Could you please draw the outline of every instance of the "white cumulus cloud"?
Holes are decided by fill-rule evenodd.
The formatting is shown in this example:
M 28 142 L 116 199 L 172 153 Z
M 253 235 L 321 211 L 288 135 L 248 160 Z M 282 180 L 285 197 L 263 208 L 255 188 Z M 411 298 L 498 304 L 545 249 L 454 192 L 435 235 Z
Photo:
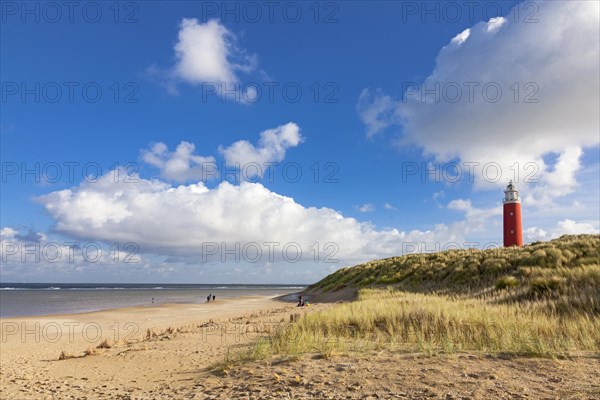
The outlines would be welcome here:
M 526 23 L 514 14 L 517 6 L 506 16 L 479 23 L 457 35 L 438 54 L 435 67 L 425 81 L 407 90 L 402 99 L 393 101 L 382 92 L 375 92 L 369 103 L 365 104 L 365 91 L 358 97 L 359 115 L 366 125 L 368 138 L 394 123 L 402 127 L 402 135 L 397 140 L 398 144 L 412 144 L 421 147 L 425 154 L 441 162 L 456 160 L 479 163 L 475 170 L 475 188 L 483 188 L 504 185 L 518 173 L 520 183 L 535 170 L 533 177 L 539 179 L 543 188 L 535 193 L 538 206 L 548 202 L 547 196 L 563 196 L 573 191 L 583 149 L 600 144 L 598 112 L 600 105 L 600 54 L 599 45 L 600 3 L 588 1 L 548 1 L 537 3 L 536 23 Z M 496 179 L 496 167 L 487 171 L 491 176 L 483 175 L 482 167 L 493 163 L 500 167 L 501 179 Z M 557 155 L 557 164 L 545 165 L 549 155 Z
M 262 167 L 259 170 L 264 171 L 263 165 L 270 163 L 279 162 L 283 160 L 288 149 L 299 145 L 304 139 L 297 124 L 291 122 L 272 129 L 266 130 L 260 133 L 260 138 L 257 146 L 246 140 L 241 140 L 234 143 L 227 147 L 220 146 L 219 150 L 223 155 L 227 164 L 231 166 L 238 164 L 241 166 L 252 164 L 257 164 Z
M 215 19 L 202 23 L 194 18 L 185 18 L 180 21 L 177 41 L 174 46 L 175 63 L 167 72 L 154 65 L 147 69 L 148 75 L 159 77 L 170 93 L 177 94 L 176 82 L 181 81 L 193 84 L 207 83 L 212 85 L 211 89 L 221 94 L 225 89 L 228 93 L 238 91 L 239 73 L 249 73 L 255 71 L 258 65 L 256 54 L 250 54 L 237 45 L 237 36 L 225 26 Z M 250 95 L 244 98 L 252 98 Z
M 451 43 L 453 43 L 459 45 L 463 43 L 467 40 L 470 35 L 470 29 L 465 29 L 464 31 L 452 38 Z
M 524 234 L 527 242 L 538 241 L 544 241 L 557 238 L 563 235 L 590 234 L 598 234 L 600 230 L 589 222 L 579 222 L 569 219 L 563 219 L 565 220 L 558 221 L 555 226 L 550 228 L 548 231 L 537 227 L 532 227 L 525 229 Z
M 74 272 L 83 274 L 96 272 L 100 270 L 109 270 L 125 263 L 129 266 L 144 265 L 145 261 L 142 256 L 123 244 L 117 244 L 113 242 L 79 241 L 68 239 L 49 238 L 45 233 L 30 230 L 22 235 L 17 228 L 3 227 L 0 231 L 0 258 L 2 262 L 0 266 L 0 272 L 3 277 L 15 281 L 26 279 L 35 279 L 44 276 L 48 277 L 61 275 L 70 279 Z
M 215 157 L 209 156 L 194 155 L 195 145 L 186 141 L 182 141 L 176 148 L 174 152 L 169 151 L 167 145 L 161 142 L 156 143 L 149 148 L 141 151 L 141 156 L 143 161 L 160 169 L 161 177 L 178 182 L 205 180 L 214 174 L 217 169 Z
M 468 207 L 460 209 L 467 211 L 469 221 L 447 225 L 441 224 L 428 231 L 415 230 L 404 232 L 393 229 L 377 229 L 371 224 L 347 217 L 330 208 L 306 207 L 285 196 L 273 192 L 258 183 L 243 182 L 239 185 L 223 182 L 210 190 L 202 182 L 173 186 L 161 181 L 119 174 L 120 179 L 114 180 L 115 173 L 108 173 L 96 182 L 84 182 L 73 188 L 50 193 L 36 198 L 55 221 L 55 231 L 75 238 L 105 242 L 136 242 L 141 253 L 190 258 L 198 263 L 207 243 L 225 244 L 229 249 L 254 243 L 262 247 L 265 255 L 269 249 L 263 245 L 268 242 L 277 242 L 280 250 L 286 243 L 295 243 L 302 249 L 303 259 L 312 261 L 314 244 L 318 243 L 322 251 L 328 243 L 332 244 L 326 251 L 342 264 L 350 264 L 371 259 L 400 254 L 406 251 L 406 243 L 415 243 L 420 250 L 429 250 L 449 242 L 464 244 L 466 234 L 480 229 L 469 220 L 475 217 L 483 222 L 489 215 L 475 212 Z
M 599 230 L 589 223 L 572 221 L 574 220 L 566 219 L 557 223 L 557 235 L 568 234 L 598 234 Z

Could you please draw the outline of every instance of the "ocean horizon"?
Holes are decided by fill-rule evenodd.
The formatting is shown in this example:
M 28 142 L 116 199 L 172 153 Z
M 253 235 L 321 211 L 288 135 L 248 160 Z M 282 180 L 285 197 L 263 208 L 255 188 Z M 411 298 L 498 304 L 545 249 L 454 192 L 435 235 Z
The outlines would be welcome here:
M 209 294 L 215 295 L 217 300 L 253 296 L 269 296 L 288 295 L 304 289 L 308 285 L 292 284 L 178 284 L 156 283 L 5 283 L 0 283 L 0 318 L 82 313 L 127 307 L 148 306 L 172 303 L 205 303 Z

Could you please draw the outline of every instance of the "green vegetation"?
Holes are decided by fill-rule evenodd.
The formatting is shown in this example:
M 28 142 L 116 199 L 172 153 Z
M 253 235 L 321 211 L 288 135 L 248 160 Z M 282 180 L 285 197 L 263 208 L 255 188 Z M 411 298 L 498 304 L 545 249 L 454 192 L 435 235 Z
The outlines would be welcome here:
M 537 301 L 551 298 L 561 306 L 557 309 L 570 313 L 575 309 L 594 314 L 600 314 L 600 235 L 573 235 L 546 242 L 539 242 L 520 248 L 515 247 L 483 250 L 451 250 L 435 253 L 413 254 L 368 262 L 349 268 L 342 268 L 310 287 L 311 291 L 335 291 L 346 287 L 369 288 L 392 286 L 397 290 L 420 293 L 457 294 L 473 297 L 481 297 L 495 290 L 507 290 L 498 301 L 510 302 Z
M 319 353 L 326 357 L 336 354 L 388 349 L 396 351 L 436 353 L 463 351 L 548 357 L 567 356 L 576 352 L 600 351 L 600 235 L 577 235 L 518 248 L 479 250 L 453 250 L 430 254 L 417 254 L 374 261 L 337 271 L 309 288 L 312 292 L 336 290 L 349 286 L 360 288 L 357 301 L 339 304 L 295 319 L 227 361 L 268 359 L 274 356 L 299 357 L 306 353 Z
M 538 308 L 526 305 L 489 304 L 485 299 L 467 299 L 442 295 L 407 293 L 394 290 L 366 289 L 361 291 L 358 301 L 339 305 L 323 311 L 307 314 L 296 323 L 285 326 L 280 332 L 259 344 L 263 355 L 270 353 L 276 355 L 296 355 L 315 351 L 327 355 L 343 352 L 357 352 L 386 349 L 403 351 L 438 352 L 474 351 L 479 352 L 502 352 L 520 355 L 549 356 L 563 355 L 576 351 L 595 351 L 600 344 L 600 319 L 587 317 L 581 314 L 569 318 L 539 312 Z
M 511 288 L 515 287 L 519 285 L 519 281 L 516 277 L 512 276 L 503 276 L 497 281 L 495 286 L 497 290 L 499 290 Z

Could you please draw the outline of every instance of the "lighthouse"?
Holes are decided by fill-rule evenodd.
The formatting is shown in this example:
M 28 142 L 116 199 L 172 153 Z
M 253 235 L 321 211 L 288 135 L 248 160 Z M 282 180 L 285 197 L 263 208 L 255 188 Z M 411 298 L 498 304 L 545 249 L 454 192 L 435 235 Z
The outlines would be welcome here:
M 504 247 L 517 246 L 523 246 L 522 222 L 521 209 L 521 204 L 518 190 L 511 179 L 505 191 L 505 195 L 503 201 L 503 207 Z

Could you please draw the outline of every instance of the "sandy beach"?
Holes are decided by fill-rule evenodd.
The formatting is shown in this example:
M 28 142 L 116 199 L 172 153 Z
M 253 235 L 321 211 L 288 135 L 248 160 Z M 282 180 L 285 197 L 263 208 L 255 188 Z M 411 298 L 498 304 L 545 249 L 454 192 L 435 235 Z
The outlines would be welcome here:
M 466 354 L 430 357 L 420 354 L 403 354 L 391 352 L 374 352 L 357 356 L 341 355 L 330 358 L 308 355 L 298 360 L 258 362 L 211 370 L 207 368 L 223 362 L 229 353 L 288 322 L 292 314 L 309 312 L 330 307 L 331 303 L 299 308 L 271 297 L 252 297 L 205 304 L 175 304 L 152 307 L 139 307 L 70 315 L 2 319 L 0 398 L 12 399 L 325 399 L 428 398 L 459 399 L 514 398 L 555 399 L 564 398 L 591 399 L 600 397 L 600 387 L 594 378 L 600 364 L 596 357 L 585 356 L 562 360 L 534 359 L 514 359 Z M 111 348 L 102 348 L 104 339 Z M 58 359 L 63 351 L 67 359 Z
M 202 370 L 223 359 L 227 348 L 252 341 L 260 334 L 268 332 L 293 312 L 303 312 L 291 304 L 278 301 L 271 297 L 249 297 L 204 304 L 171 304 L 152 307 L 136 307 L 69 315 L 1 319 L 0 397 L 10 399 L 70 398 L 165 398 L 176 396 L 184 388 L 194 391 L 194 384 L 201 380 Z M 110 348 L 96 348 L 106 339 Z M 69 358 L 59 360 L 62 351 Z M 96 354 L 85 355 L 86 350 Z

